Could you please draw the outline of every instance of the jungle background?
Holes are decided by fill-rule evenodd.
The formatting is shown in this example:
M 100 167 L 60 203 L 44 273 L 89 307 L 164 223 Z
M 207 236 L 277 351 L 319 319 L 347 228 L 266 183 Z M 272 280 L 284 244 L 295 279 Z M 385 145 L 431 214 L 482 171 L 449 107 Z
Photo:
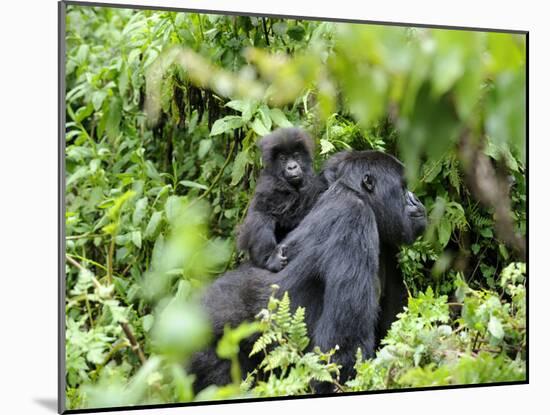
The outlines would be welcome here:
M 525 84 L 526 48 L 525 35 L 280 19 L 68 6 L 66 20 L 66 401 L 68 409 L 153 403 L 310 394 L 312 380 L 330 381 L 341 392 L 457 384 L 520 381 L 526 379 L 526 189 Z M 275 128 L 294 125 L 307 129 L 317 142 L 316 168 L 335 151 L 375 149 L 394 154 L 405 163 L 410 186 L 429 211 L 429 226 L 424 236 L 400 252 L 399 259 L 410 295 L 408 306 L 393 325 L 375 359 L 356 361 L 357 377 L 343 385 L 338 382 L 338 367 L 330 359 L 339 350 L 309 350 L 302 308 L 291 314 L 288 296 L 271 300 L 258 320 L 227 330 L 217 347 L 218 356 L 232 361 L 233 384 L 222 387 L 212 386 L 195 396 L 184 362 L 209 341 L 210 328 L 195 298 L 213 278 L 244 260 L 235 250 L 235 228 L 244 216 L 261 167 L 256 141 Z M 261 334 L 253 353 L 263 353 L 263 363 L 242 382 L 237 359 L 239 341 L 255 332 Z

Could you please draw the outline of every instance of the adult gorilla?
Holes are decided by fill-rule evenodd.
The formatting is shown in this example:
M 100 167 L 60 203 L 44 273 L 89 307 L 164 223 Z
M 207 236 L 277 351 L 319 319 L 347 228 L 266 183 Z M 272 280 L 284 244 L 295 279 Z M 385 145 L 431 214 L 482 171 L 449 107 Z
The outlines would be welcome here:
M 380 152 L 365 151 L 339 153 L 328 161 L 323 173 L 329 186 L 302 222 L 283 241 L 287 248 L 288 265 L 277 274 L 247 265 L 221 276 L 207 291 L 204 302 L 210 316 L 216 338 L 222 335 L 224 324 L 235 326 L 245 320 L 253 320 L 260 309 L 266 306 L 271 284 L 279 284 L 279 293 L 289 292 L 293 307 L 302 306 L 306 307 L 306 319 L 312 346 L 319 346 L 323 352 L 339 344 L 335 359 L 342 367 L 340 381 L 344 382 L 352 376 L 356 350 L 359 346 L 366 358 L 373 356 L 377 342 L 403 305 L 405 299 L 402 279 L 394 255 L 399 245 L 411 243 L 426 227 L 425 209 L 416 196 L 406 189 L 402 164 L 393 157 Z M 229 363 L 217 358 L 212 348 L 193 357 L 191 371 L 197 375 L 196 390 L 211 384 L 223 385 L 230 382 Z M 253 340 L 249 339 L 241 343 L 241 362 L 244 374 L 258 363 L 248 357 Z

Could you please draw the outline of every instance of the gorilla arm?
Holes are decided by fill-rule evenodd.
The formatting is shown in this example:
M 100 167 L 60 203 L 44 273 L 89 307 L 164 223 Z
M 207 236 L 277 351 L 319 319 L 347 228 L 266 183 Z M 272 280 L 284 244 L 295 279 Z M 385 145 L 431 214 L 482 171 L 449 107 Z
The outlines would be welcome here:
M 275 250 L 277 243 L 275 236 L 276 221 L 272 216 L 268 215 L 257 209 L 252 205 L 249 209 L 245 220 L 239 229 L 239 233 L 237 243 L 240 250 L 249 252 L 250 260 L 258 267 L 264 268 L 270 256 Z

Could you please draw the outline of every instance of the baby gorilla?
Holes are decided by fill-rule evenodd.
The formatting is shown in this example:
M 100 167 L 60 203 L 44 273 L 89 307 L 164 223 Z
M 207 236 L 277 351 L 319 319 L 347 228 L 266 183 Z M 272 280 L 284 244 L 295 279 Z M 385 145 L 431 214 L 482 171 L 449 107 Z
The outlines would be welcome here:
M 286 128 L 277 130 L 261 139 L 258 145 L 262 154 L 263 167 L 258 180 L 255 193 L 243 223 L 238 230 L 237 246 L 239 250 L 247 252 L 252 263 L 257 266 L 275 272 L 281 270 L 287 263 L 285 246 L 276 246 L 286 235 L 296 227 L 310 210 L 323 189 L 322 183 L 315 174 L 312 167 L 314 142 L 307 133 L 297 128 Z

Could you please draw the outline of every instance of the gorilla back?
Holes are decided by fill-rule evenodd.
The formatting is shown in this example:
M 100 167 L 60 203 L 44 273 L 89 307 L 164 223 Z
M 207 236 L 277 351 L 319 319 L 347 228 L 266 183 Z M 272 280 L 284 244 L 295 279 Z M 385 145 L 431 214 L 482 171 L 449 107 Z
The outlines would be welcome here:
M 287 246 L 288 264 L 281 272 L 274 273 L 247 265 L 221 276 L 208 290 L 204 299 L 217 339 L 222 333 L 225 324 L 235 326 L 245 320 L 252 320 L 262 307 L 266 306 L 271 284 L 279 284 L 279 293 L 289 292 L 293 307 L 302 306 L 306 308 L 306 319 L 312 346 L 318 346 L 324 351 L 339 345 L 335 360 L 342 365 L 340 381 L 345 381 L 352 375 L 355 353 L 359 347 L 365 357 L 372 357 L 378 339 L 403 303 L 402 291 L 392 292 L 403 282 L 393 255 L 399 245 L 412 242 L 426 228 L 425 208 L 404 185 L 403 166 L 396 158 L 379 152 L 340 152 L 327 162 L 324 172 L 328 187 L 302 222 L 281 242 Z M 197 390 L 211 383 L 224 384 L 229 382 L 229 364 L 218 359 L 212 349 L 194 356 L 191 369 L 197 376 Z M 247 358 L 253 340 L 241 343 L 243 371 L 249 370 L 257 363 Z

